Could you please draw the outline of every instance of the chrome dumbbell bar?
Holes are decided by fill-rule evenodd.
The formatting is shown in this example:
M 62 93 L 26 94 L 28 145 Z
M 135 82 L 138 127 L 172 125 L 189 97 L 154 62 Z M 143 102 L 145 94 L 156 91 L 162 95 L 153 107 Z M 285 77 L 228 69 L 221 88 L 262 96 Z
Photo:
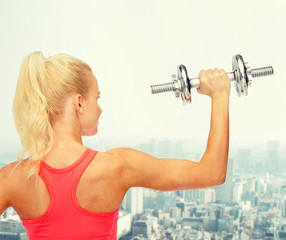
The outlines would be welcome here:
M 251 85 L 253 78 L 257 78 L 274 74 L 274 71 L 272 66 L 251 69 L 248 65 L 248 63 L 243 60 L 242 56 L 237 54 L 233 56 L 232 61 L 232 72 L 228 72 L 227 74 L 231 81 L 234 81 L 235 88 L 237 93 L 239 97 L 248 95 L 248 86 L 252 86 Z M 199 88 L 200 84 L 199 78 L 189 78 L 186 67 L 183 65 L 179 65 L 177 69 L 177 75 L 172 75 L 173 82 L 155 85 L 151 85 L 151 90 L 152 94 L 174 91 L 176 97 L 181 96 L 183 103 L 191 103 L 191 88 Z

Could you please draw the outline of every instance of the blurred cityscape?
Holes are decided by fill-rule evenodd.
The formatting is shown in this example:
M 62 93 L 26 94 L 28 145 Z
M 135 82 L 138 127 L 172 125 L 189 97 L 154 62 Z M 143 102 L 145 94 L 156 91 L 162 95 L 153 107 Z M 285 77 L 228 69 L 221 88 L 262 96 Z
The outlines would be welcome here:
M 286 148 L 285 143 L 274 140 L 258 144 L 230 146 L 227 175 L 225 183 L 219 186 L 203 189 L 169 192 L 164 192 L 141 188 L 131 188 L 126 195 L 120 209 L 118 225 L 118 240 L 145 240 L 173 239 L 182 240 L 217 239 L 261 239 L 265 240 L 280 239 L 286 239 Z M 129 146 L 158 157 L 190 159 L 198 162 L 205 151 L 201 147 L 202 143 L 190 141 L 151 140 L 143 143 L 134 144 Z M 24 228 L 15 211 L 9 207 L 0 218 L 0 240 L 24 240 L 28 239 Z M 117 144 L 107 146 L 105 142 L 102 140 L 105 150 L 112 148 Z M 0 163 L 0 167 L 8 163 Z

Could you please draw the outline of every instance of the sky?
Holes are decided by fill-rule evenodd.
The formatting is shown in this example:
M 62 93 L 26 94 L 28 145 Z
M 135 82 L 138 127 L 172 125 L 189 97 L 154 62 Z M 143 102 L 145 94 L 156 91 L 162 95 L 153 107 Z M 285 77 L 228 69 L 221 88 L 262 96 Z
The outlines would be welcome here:
M 89 64 L 98 80 L 101 94 L 100 102 L 103 112 L 100 122 L 98 135 L 85 140 L 91 142 L 100 139 L 121 140 L 124 148 L 126 138 L 134 142 L 143 139 L 198 139 L 205 144 L 208 136 L 211 110 L 211 101 L 209 97 L 199 94 L 193 89 L 192 104 L 184 106 L 181 100 L 175 98 L 173 93 L 151 95 L 150 85 L 173 81 L 171 75 L 176 73 L 178 64 L 186 65 L 190 77 L 196 77 L 201 69 L 220 68 L 231 71 L 233 54 L 241 54 L 251 67 L 273 66 L 275 75 L 254 80 L 247 97 L 239 98 L 232 85 L 230 101 L 230 143 L 273 140 L 286 141 L 286 100 L 285 96 L 286 84 L 286 72 L 285 68 L 286 42 L 286 0 L 244 0 L 240 1 L 222 0 L 203 0 L 199 1 L 183 0 L 100 0 L 69 1 L 59 0 L 28 0 L 24 1 L 0 0 L 0 53 L 1 92 L 0 97 L 2 105 L 0 123 L 0 159 L 4 158 L 7 152 L 20 147 L 20 141 L 13 122 L 12 107 L 17 80 L 22 61 L 32 51 L 41 51 L 46 58 L 59 53 L 65 53 L 81 59 Z

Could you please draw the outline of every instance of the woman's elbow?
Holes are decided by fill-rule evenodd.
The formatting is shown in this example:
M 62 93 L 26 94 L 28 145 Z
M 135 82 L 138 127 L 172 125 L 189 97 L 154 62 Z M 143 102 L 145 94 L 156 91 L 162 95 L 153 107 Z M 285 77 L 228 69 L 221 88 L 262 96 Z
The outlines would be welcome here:
M 216 185 L 220 185 L 224 184 L 226 179 L 226 175 L 224 174 L 223 176 L 217 179 L 216 184 Z
M 225 172 L 221 174 L 216 174 L 213 179 L 212 182 L 213 180 L 213 184 L 214 186 L 218 185 L 221 185 L 225 183 L 226 177 L 226 172 Z
M 206 176 L 208 176 L 207 180 L 209 184 L 207 185 L 211 186 L 215 186 L 224 184 L 224 183 L 226 179 L 226 170 L 222 169 L 213 169 L 209 168 L 209 174 Z

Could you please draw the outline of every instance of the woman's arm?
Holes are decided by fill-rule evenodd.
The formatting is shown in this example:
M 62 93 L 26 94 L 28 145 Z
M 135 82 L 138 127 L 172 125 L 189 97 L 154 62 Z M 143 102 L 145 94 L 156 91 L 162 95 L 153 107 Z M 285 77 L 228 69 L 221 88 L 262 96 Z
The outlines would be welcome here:
M 210 130 L 206 149 L 204 155 L 199 163 L 187 160 L 177 159 L 161 159 L 142 152 L 126 148 L 116 149 L 109 151 L 121 164 L 121 178 L 122 183 L 125 188 L 136 187 L 144 187 L 164 191 L 182 190 L 207 187 L 224 183 L 226 174 L 229 142 L 229 101 L 230 81 L 224 71 L 220 70 L 209 70 L 200 73 L 201 88 L 197 90 L 199 93 L 209 95 L 212 99 L 212 105 Z

